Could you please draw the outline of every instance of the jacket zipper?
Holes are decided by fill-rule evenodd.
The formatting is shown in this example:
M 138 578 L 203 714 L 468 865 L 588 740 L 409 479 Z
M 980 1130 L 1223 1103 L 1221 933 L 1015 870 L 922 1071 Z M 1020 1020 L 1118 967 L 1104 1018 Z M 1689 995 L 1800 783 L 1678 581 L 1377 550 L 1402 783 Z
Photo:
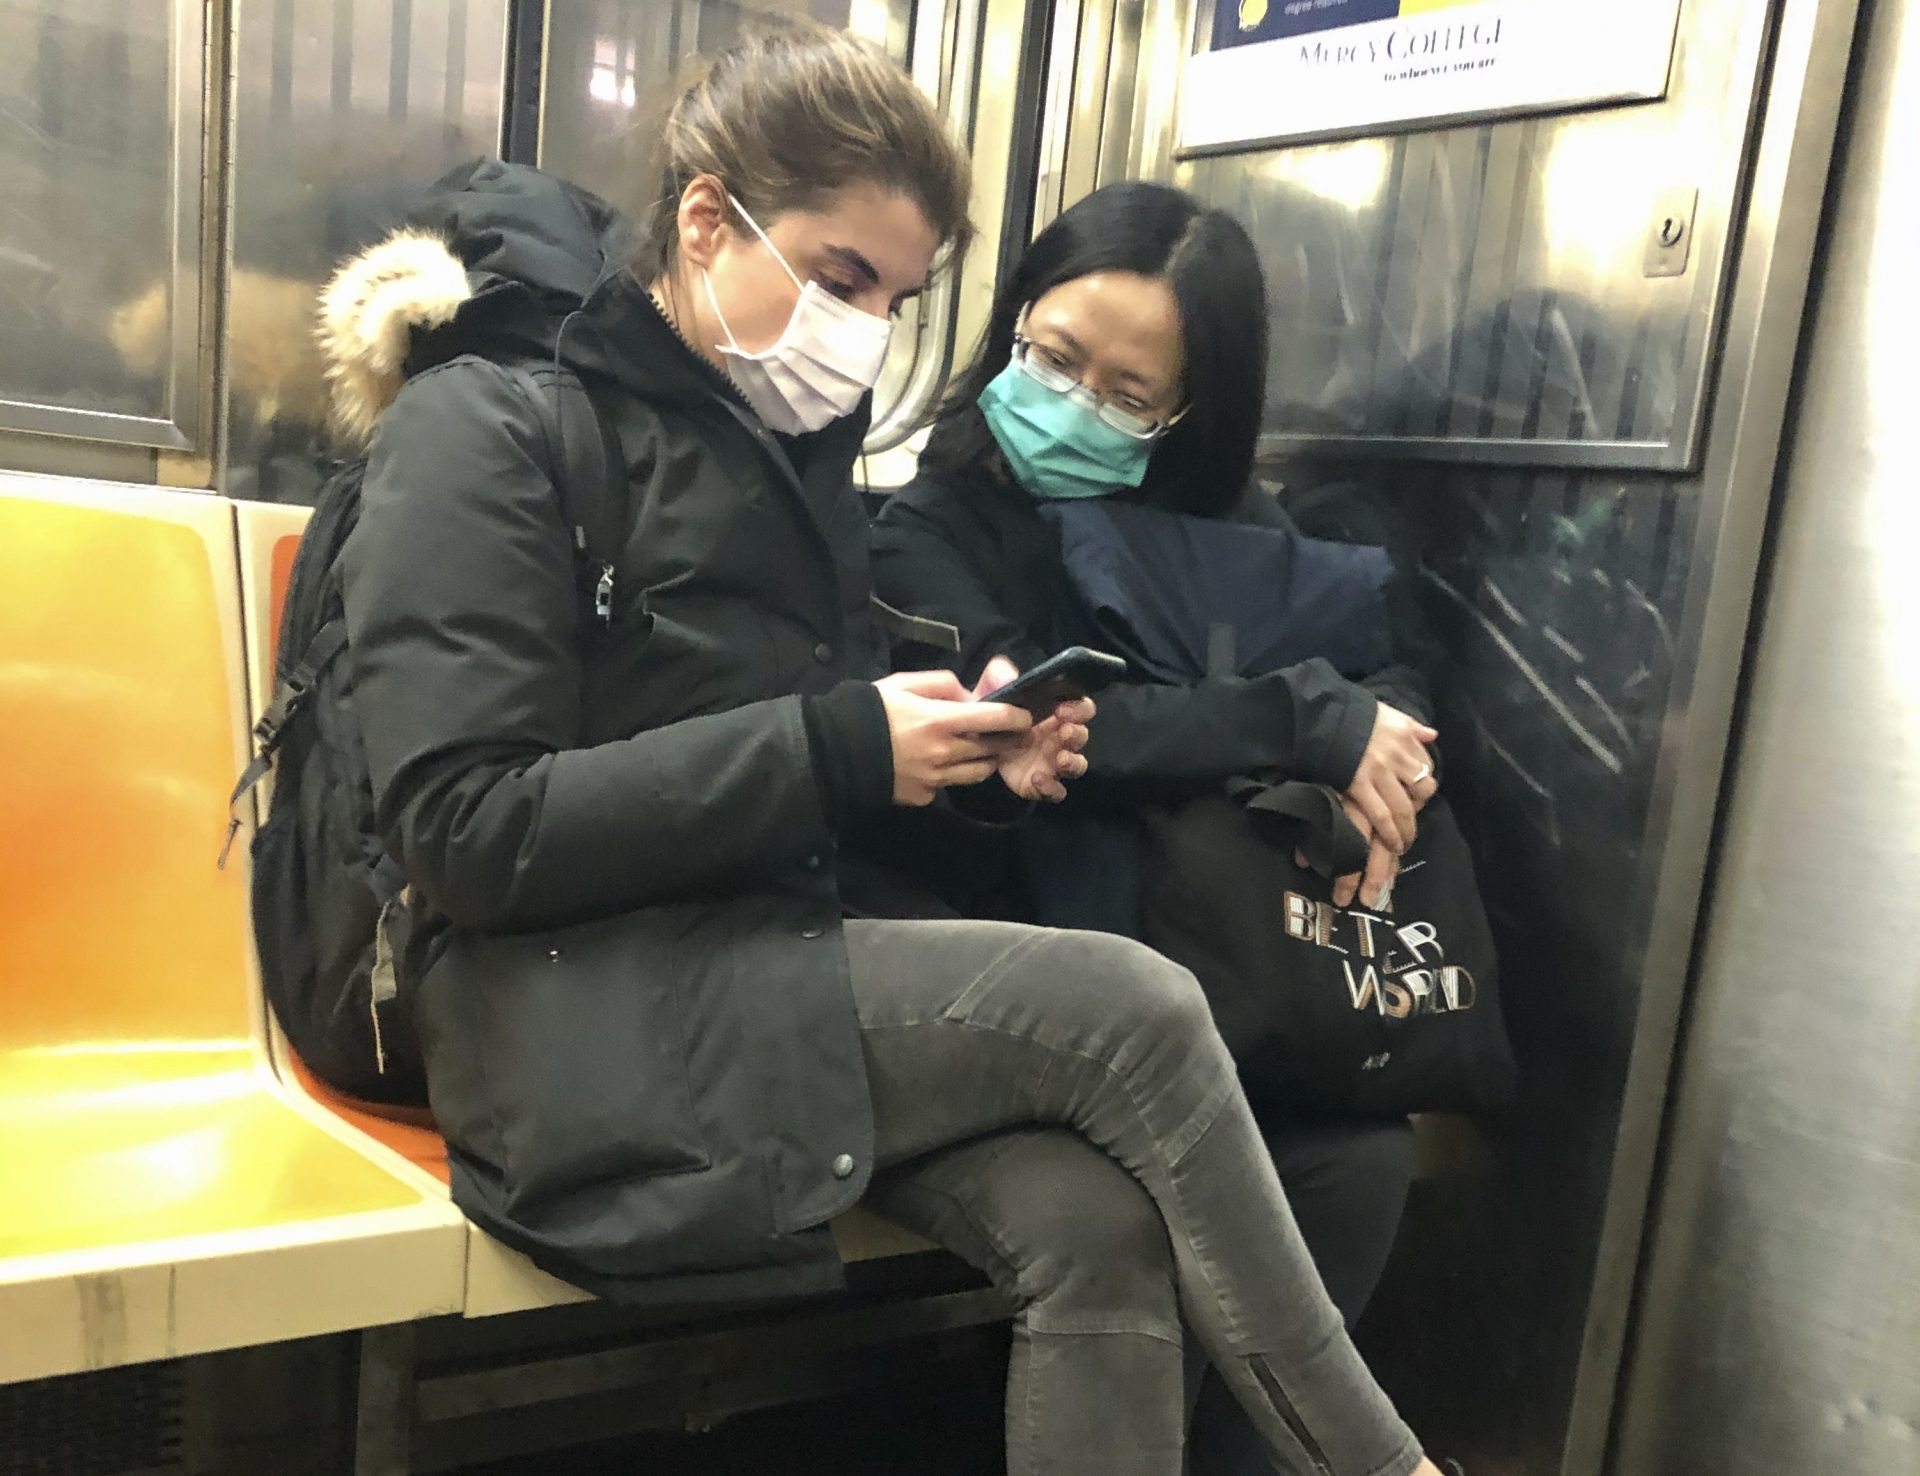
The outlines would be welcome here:
M 708 382 L 709 392 L 720 405 L 728 410 L 755 442 L 762 455 L 805 506 L 806 494 L 790 461 L 733 380 L 698 351 L 642 283 L 641 298 L 685 350 L 697 370 Z M 817 521 L 809 515 L 809 524 Z
M 641 297 L 656 314 L 686 351 L 698 371 L 709 380 L 709 385 L 751 412 L 752 407 L 733 380 L 696 349 L 643 284 Z

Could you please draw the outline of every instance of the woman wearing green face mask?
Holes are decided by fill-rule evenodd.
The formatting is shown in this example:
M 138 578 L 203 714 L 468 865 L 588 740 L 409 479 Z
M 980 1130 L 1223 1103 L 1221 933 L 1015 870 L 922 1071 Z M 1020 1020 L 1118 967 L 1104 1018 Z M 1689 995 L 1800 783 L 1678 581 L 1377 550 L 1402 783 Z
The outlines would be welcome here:
M 1156 413 L 1155 406 L 1177 396 L 1180 386 L 1171 368 L 1179 349 L 1149 278 L 1114 281 L 1110 274 L 1094 274 L 1060 285 L 1034 308 L 1023 311 L 1014 333 L 1012 358 L 978 395 L 975 402 L 1014 479 L 1036 497 L 1062 499 L 1101 497 L 1141 485 L 1153 446 L 1187 415 L 1187 405 L 1166 415 Z M 1105 340 L 1110 332 L 1128 337 L 1134 363 L 1106 373 L 1088 373 L 1087 352 L 1074 330 Z
M 1057 526 L 1045 509 L 1068 499 L 1116 498 L 1184 514 L 1268 524 L 1283 521 L 1272 499 L 1250 485 L 1263 404 L 1267 353 L 1265 286 L 1252 242 L 1232 218 L 1164 185 L 1111 185 L 1073 206 L 1039 235 L 1002 289 L 978 354 L 950 390 L 912 484 L 888 502 L 875 531 L 875 588 L 891 605 L 958 627 L 962 646 L 950 663 L 970 682 L 1001 654 L 1023 669 L 1079 637 Z M 1427 694 L 1411 671 L 1391 667 L 1363 683 L 1346 681 L 1322 661 L 1259 677 L 1206 679 L 1189 687 L 1124 685 L 1105 690 L 1086 750 L 1088 778 L 1060 815 L 1030 818 L 1021 837 L 978 837 L 976 851 L 923 858 L 930 879 L 963 911 L 1138 935 L 1138 862 L 1127 854 L 1132 813 L 1146 800 L 1247 772 L 1279 770 L 1342 790 L 1348 815 L 1374 839 L 1368 872 L 1337 884 L 1341 904 L 1388 884 L 1434 785 L 1425 751 Z M 1411 1171 L 1411 1135 L 1405 1124 L 1310 1123 L 1263 1114 L 1262 1128 L 1301 1229 L 1333 1300 L 1350 1323 L 1365 1305 L 1391 1246 Z M 1216 1383 L 1203 1392 L 1191 1439 L 1193 1476 L 1271 1470 L 1251 1428 Z M 938 1231 L 942 1207 L 880 1184 L 881 1205 Z M 1023 1225 L 1017 1203 L 993 1207 L 1004 1247 L 1044 1239 L 1045 1225 Z M 949 1151 L 952 1205 L 973 1193 L 965 1159 L 992 1151 L 990 1141 Z M 1124 1316 L 1094 1290 L 1077 1313 L 1090 1323 Z

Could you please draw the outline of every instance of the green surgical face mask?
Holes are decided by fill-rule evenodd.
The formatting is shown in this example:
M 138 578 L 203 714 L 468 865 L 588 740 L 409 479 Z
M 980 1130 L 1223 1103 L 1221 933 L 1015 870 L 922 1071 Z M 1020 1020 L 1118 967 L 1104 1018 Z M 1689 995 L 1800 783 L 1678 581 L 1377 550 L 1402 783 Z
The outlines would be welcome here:
M 1033 496 L 1049 499 L 1096 498 L 1141 485 L 1153 443 L 1129 436 L 1098 418 L 1083 389 L 1060 394 L 1041 385 L 1023 370 L 1014 360 L 983 389 L 977 401 L 1016 478 Z

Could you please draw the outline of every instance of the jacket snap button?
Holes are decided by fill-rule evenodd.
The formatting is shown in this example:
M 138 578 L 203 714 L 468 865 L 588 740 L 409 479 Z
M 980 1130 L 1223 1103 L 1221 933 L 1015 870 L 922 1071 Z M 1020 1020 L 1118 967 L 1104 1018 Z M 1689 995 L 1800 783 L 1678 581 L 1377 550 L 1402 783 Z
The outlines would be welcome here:
M 824 934 L 824 928 L 817 926 L 809 926 L 802 929 L 800 936 L 804 939 L 812 940 L 821 938 Z
M 807 856 L 804 860 L 803 865 L 808 871 L 817 871 L 823 864 L 821 855 L 815 853 Z
M 822 664 L 830 664 L 834 658 L 834 650 L 830 644 L 823 642 L 816 645 L 813 652 L 815 659 Z
M 547 957 L 550 962 L 558 962 L 562 956 L 560 948 L 549 948 L 547 951 Z
M 850 1177 L 854 1170 L 855 1164 L 852 1156 L 844 1153 L 834 1159 L 831 1166 L 832 1172 L 836 1178 L 843 1179 Z

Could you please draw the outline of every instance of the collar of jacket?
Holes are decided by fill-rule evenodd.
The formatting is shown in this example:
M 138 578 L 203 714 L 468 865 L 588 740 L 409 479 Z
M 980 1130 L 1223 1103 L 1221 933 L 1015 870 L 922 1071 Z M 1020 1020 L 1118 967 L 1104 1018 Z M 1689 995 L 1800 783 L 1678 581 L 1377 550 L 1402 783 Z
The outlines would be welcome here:
M 806 483 L 849 481 L 869 420 L 870 399 L 851 415 L 810 436 L 780 437 L 766 429 L 722 371 L 694 350 L 666 320 L 629 268 L 635 236 L 629 223 L 600 198 L 531 167 L 486 158 L 455 167 L 434 184 L 403 230 L 343 263 L 321 295 L 321 343 L 332 385 L 334 424 L 349 443 L 363 445 L 407 375 L 464 352 L 552 363 L 589 380 L 610 381 L 641 402 L 686 414 L 722 435 L 745 434 L 759 447 L 774 482 L 799 501 L 826 557 L 839 568 L 818 499 L 808 497 Z
M 607 377 L 645 403 L 694 413 L 699 419 L 744 433 L 757 444 L 777 483 L 798 501 L 830 558 L 832 540 L 817 500 L 809 496 L 803 477 L 809 475 L 849 482 L 870 421 L 870 394 L 855 412 L 810 435 L 782 436 L 767 429 L 723 372 L 698 353 L 666 318 L 632 273 L 622 268 L 596 287 L 563 340 L 561 360 L 578 374 Z

